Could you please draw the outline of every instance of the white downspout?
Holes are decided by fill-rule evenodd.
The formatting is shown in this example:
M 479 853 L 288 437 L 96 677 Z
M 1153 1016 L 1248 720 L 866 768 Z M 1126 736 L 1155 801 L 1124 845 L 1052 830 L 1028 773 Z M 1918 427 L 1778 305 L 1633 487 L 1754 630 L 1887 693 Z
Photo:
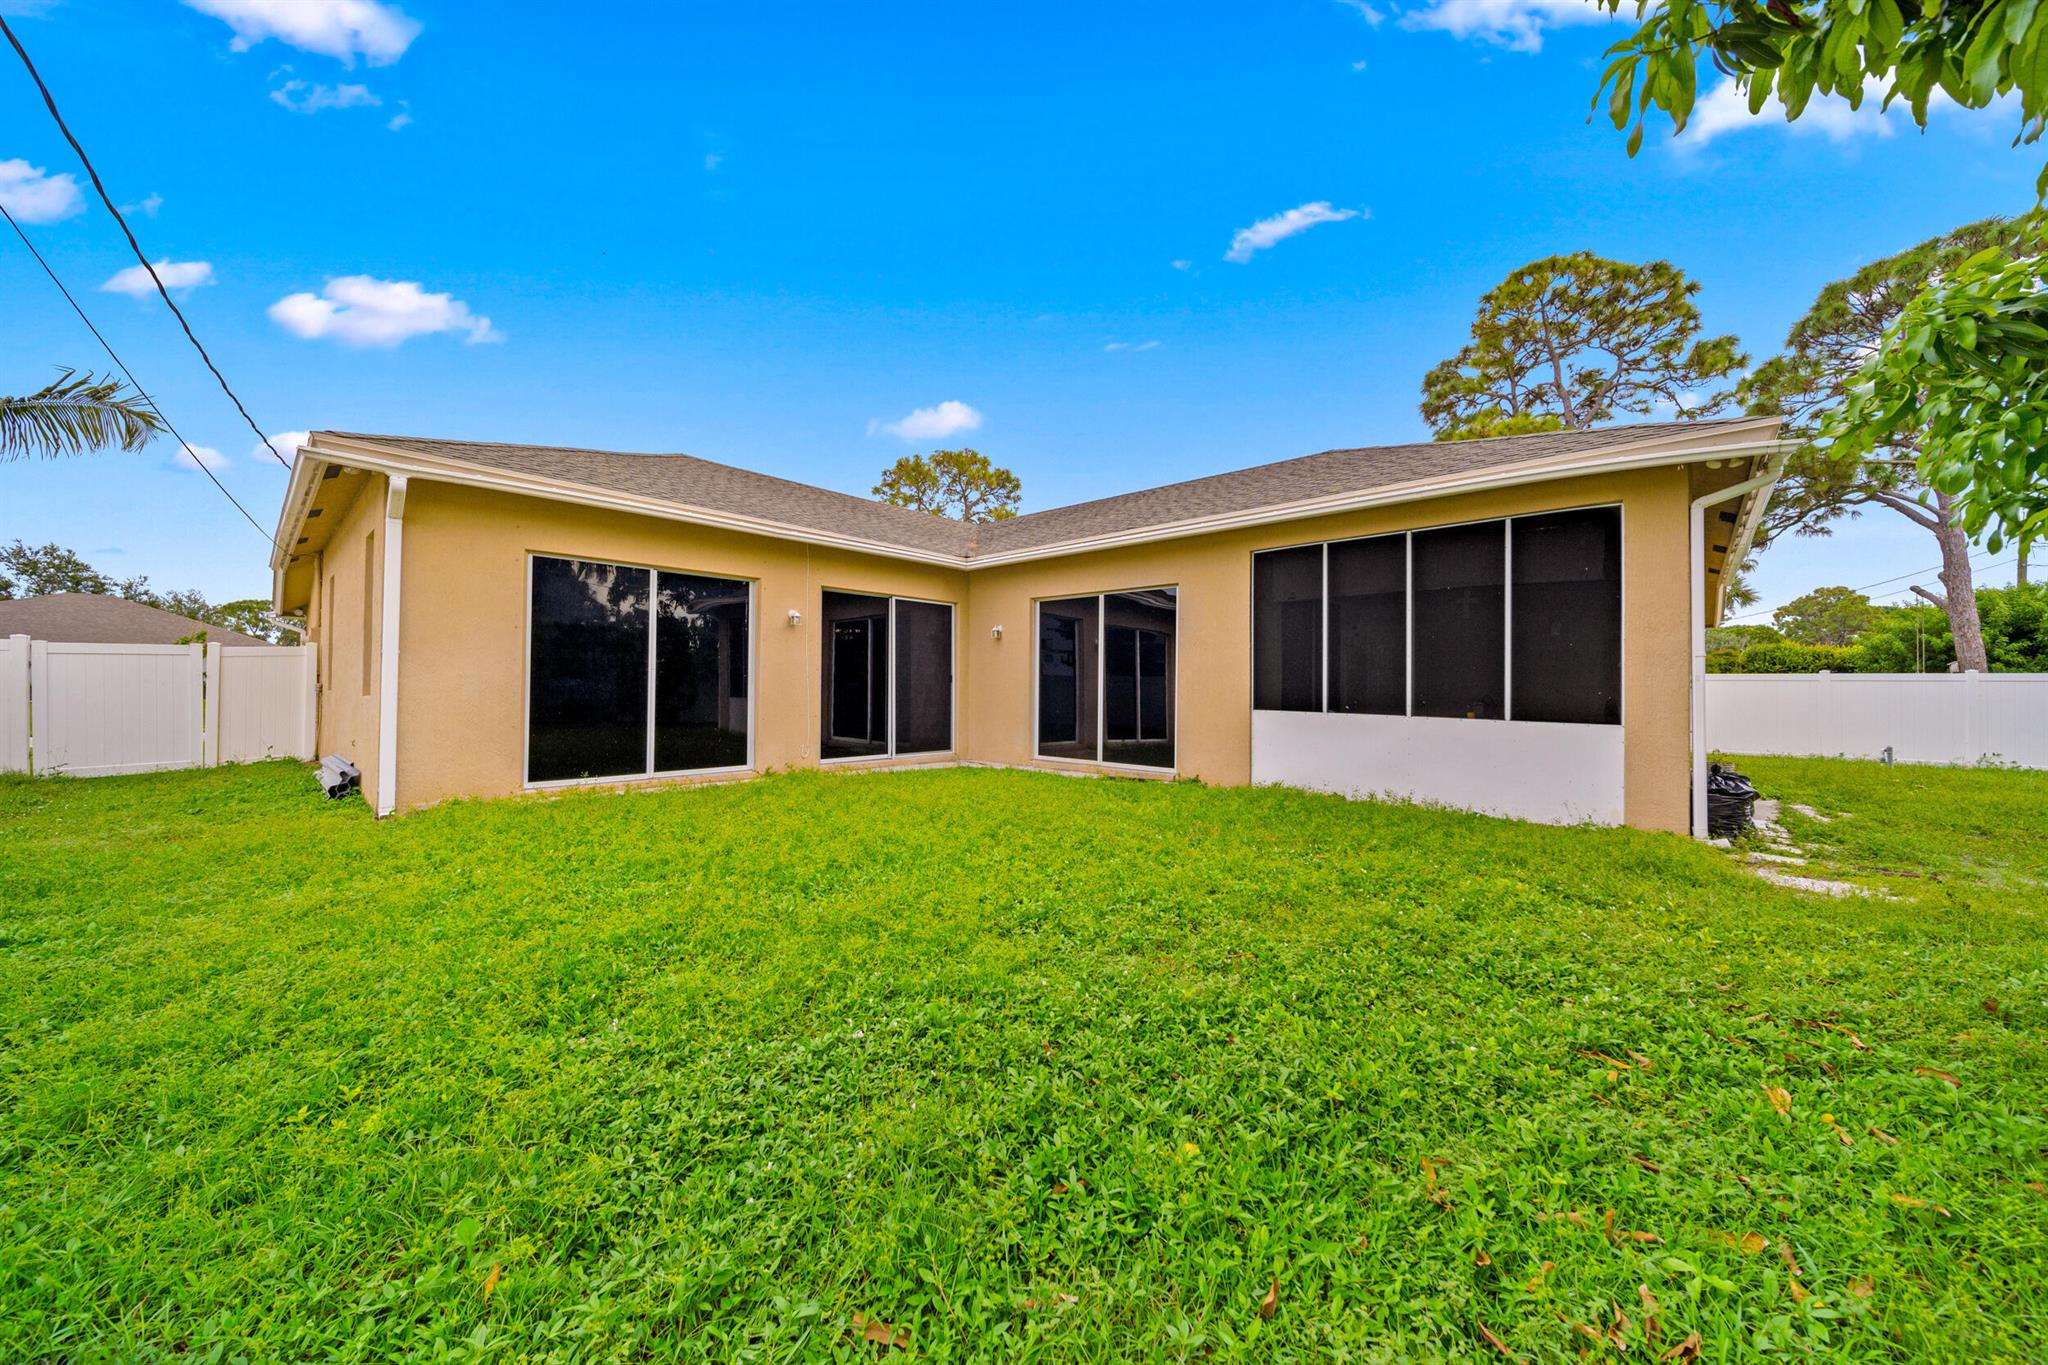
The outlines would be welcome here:
M 1706 647 L 1705 556 L 1706 550 L 1705 509 L 1770 486 L 1779 479 L 1788 455 L 1780 454 L 1771 459 L 1765 473 L 1732 486 L 1703 495 L 1690 503 L 1689 562 L 1689 633 L 1691 644 L 1690 695 L 1690 731 L 1691 833 L 1695 838 L 1706 838 L 1707 828 Z M 1740 545 L 1731 538 L 1729 559 L 1733 560 Z
M 380 818 L 396 811 L 400 616 L 403 518 L 409 479 L 403 475 L 391 475 L 388 482 L 382 564 L 378 766 L 377 773 L 376 813 Z

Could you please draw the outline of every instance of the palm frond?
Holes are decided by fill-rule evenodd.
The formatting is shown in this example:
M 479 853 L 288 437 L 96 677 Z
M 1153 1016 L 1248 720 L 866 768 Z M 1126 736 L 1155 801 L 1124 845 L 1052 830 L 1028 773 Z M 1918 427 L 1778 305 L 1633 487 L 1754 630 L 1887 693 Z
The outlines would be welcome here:
M 160 416 L 146 400 L 131 394 L 121 382 L 65 369 L 58 380 L 33 394 L 19 397 L 0 396 L 0 463 L 28 457 L 54 458 L 114 447 L 137 452 L 165 428 Z

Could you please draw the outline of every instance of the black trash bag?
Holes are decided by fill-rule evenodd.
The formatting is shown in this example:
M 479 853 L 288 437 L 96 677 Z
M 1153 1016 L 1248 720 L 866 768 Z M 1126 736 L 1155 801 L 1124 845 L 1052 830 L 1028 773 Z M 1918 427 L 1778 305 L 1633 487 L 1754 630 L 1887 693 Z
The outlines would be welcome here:
M 340 799 L 360 787 L 360 771 L 354 763 L 338 754 L 323 758 L 317 771 L 318 779 L 326 795 L 332 799 Z
M 1748 779 L 1727 765 L 1712 762 L 1707 778 L 1708 832 L 1713 838 L 1733 838 L 1754 827 L 1753 808 L 1759 794 Z

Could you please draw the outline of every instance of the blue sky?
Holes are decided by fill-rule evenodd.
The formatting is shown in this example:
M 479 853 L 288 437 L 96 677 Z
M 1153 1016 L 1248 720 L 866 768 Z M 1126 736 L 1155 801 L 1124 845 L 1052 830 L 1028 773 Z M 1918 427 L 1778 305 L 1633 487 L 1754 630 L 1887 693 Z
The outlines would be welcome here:
M 1825 282 L 1962 221 L 2030 208 L 2040 149 L 2010 149 L 2014 117 L 1939 110 L 1925 135 L 1899 117 L 1830 109 L 1797 125 L 1712 115 L 1706 137 L 1654 138 L 1635 161 L 1586 111 L 1611 27 L 1583 22 L 1581 0 L 1277 0 L 1270 4 L 579 6 L 415 0 L 0 0 L 151 256 L 186 266 L 180 305 L 266 432 L 332 428 L 692 453 L 860 494 L 901 453 L 969 443 L 1019 473 L 1032 509 L 1330 448 L 1420 439 L 1420 375 L 1462 343 L 1478 295 L 1529 258 L 1583 248 L 1631 261 L 1667 257 L 1699 280 L 1706 323 L 1765 358 Z M 284 484 L 157 300 L 106 289 L 133 260 L 9 52 L 0 67 L 0 195 L 189 441 L 220 454 L 219 476 L 268 524 Z M 0 538 L 67 543 L 108 570 L 223 598 L 267 593 L 266 544 L 165 441 L 147 453 L 0 468 Z M 0 241 L 0 391 L 34 388 L 58 365 L 105 369 L 104 356 L 10 233 Z M 1785 542 L 1762 560 L 1767 604 L 1827 582 L 1860 585 L 1934 565 L 1932 538 L 1881 511 L 1823 541 Z

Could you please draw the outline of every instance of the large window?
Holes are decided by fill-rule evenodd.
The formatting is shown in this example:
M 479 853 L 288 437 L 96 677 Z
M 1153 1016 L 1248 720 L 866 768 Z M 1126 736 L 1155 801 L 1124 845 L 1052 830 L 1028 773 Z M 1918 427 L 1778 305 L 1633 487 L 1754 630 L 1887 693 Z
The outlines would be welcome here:
M 1171 587 L 1043 601 L 1038 606 L 1038 682 L 1037 753 L 1043 757 L 1167 769 L 1175 765 L 1177 591 Z
M 833 591 L 823 593 L 821 755 L 825 760 L 945 752 L 953 749 L 953 607 L 947 604 Z
M 1617 725 L 1621 718 L 1621 510 L 1616 506 L 1534 515 L 1257 553 L 1253 568 L 1254 708 Z
M 527 781 L 534 783 L 741 768 L 749 763 L 751 586 L 747 582 L 549 556 L 531 559 Z

